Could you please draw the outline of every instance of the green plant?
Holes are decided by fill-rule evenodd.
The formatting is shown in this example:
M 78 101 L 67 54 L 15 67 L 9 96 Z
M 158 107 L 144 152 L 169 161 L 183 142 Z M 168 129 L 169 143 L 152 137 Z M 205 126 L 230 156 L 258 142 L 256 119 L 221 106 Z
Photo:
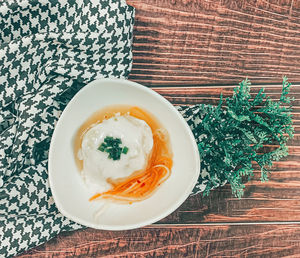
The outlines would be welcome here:
M 294 129 L 292 125 L 291 104 L 291 100 L 288 96 L 291 84 L 284 76 L 282 86 L 282 92 L 279 101 L 272 100 L 267 96 L 262 88 L 254 98 L 250 95 L 250 81 L 246 79 L 239 84 L 234 90 L 233 96 L 228 98 L 224 102 L 221 94 L 219 106 L 206 106 L 206 114 L 201 123 L 198 124 L 195 130 L 203 136 L 198 146 L 201 159 L 208 165 L 209 180 L 204 191 L 204 195 L 208 195 L 210 190 L 218 186 L 220 182 L 227 181 L 231 186 L 232 192 L 236 197 L 241 198 L 244 192 L 244 178 L 253 179 L 255 163 L 259 166 L 261 173 L 261 181 L 267 181 L 273 161 L 277 161 L 288 155 L 288 149 L 286 144 L 289 138 L 293 137 Z M 262 153 L 262 147 L 273 145 L 270 151 L 265 152 L 266 147 Z

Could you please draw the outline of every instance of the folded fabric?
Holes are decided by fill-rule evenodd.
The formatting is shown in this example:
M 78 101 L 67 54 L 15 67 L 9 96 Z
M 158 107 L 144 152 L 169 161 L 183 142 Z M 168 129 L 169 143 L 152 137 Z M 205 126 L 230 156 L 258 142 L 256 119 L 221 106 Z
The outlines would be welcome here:
M 25 1 L 1 1 L 0 10 L 0 169 L 0 256 L 13 256 L 50 239 L 62 231 L 78 229 L 82 227 L 62 216 L 55 207 L 48 182 L 47 165 L 47 154 L 52 133 L 61 112 L 67 103 L 77 91 L 87 83 L 97 78 L 110 77 L 126 78 L 130 71 L 132 63 L 132 54 L 131 49 L 134 15 L 134 8 L 126 5 L 125 1 L 111 0 L 83 0 L 79 1 L 55 0 L 47 1 L 23 0 Z

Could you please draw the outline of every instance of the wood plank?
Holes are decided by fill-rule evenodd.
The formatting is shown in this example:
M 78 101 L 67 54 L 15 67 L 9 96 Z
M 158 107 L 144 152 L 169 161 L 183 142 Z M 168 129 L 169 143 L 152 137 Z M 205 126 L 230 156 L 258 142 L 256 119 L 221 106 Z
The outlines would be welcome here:
M 119 232 L 113 231 L 105 231 L 89 229 L 68 233 L 64 233 L 53 239 L 47 243 L 32 250 L 18 257 L 71 257 L 279 257 L 295 255 L 295 258 L 300 252 L 300 225 L 197 225 L 187 226 L 183 225 L 181 226 L 158 226 L 146 227 L 138 230 L 124 231 Z
M 263 0 L 238 1 L 234 0 L 221 0 L 217 1 L 205 0 L 201 1 L 189 0 L 158 1 L 154 0 L 130 0 L 126 2 L 136 8 L 136 15 L 134 31 L 133 51 L 134 61 L 130 79 L 149 85 L 182 85 L 227 84 L 249 77 L 253 83 L 267 83 L 278 82 L 283 75 L 287 75 L 292 81 L 300 82 L 300 2 L 292 0 L 279 1 Z
M 221 86 L 216 86 L 212 87 L 208 86 L 198 86 L 188 87 L 184 86 L 178 87 L 168 87 L 164 86 L 156 87 L 150 87 L 154 90 L 165 97 L 167 99 L 174 105 L 181 105 L 204 104 L 212 104 L 217 105 L 219 101 L 221 93 L 225 99 L 226 98 L 232 96 L 234 88 L 238 85 L 239 81 L 237 81 L 235 85 L 229 85 L 225 87 Z M 275 100 L 279 100 L 281 93 L 281 84 L 273 85 L 263 85 L 260 84 L 251 86 L 251 93 L 253 97 L 258 93 L 261 88 L 264 88 L 265 92 L 271 99 Z M 294 113 L 297 114 L 300 109 L 300 84 L 294 83 L 291 88 L 290 96 L 294 98 L 293 107 L 294 105 Z

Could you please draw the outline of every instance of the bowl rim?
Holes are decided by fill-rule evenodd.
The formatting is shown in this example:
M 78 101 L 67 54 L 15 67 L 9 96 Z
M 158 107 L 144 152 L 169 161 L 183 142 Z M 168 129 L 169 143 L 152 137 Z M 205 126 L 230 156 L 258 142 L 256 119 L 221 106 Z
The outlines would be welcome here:
M 195 138 L 190 128 L 184 118 L 174 106 L 165 98 L 154 90 L 143 85 L 126 79 L 108 78 L 97 79 L 90 82 L 77 92 L 69 102 L 61 114 L 54 129 L 51 139 L 48 158 L 48 173 L 49 183 L 54 202 L 59 212 L 67 218 L 77 223 L 91 228 L 105 230 L 112 230 L 114 231 L 135 229 L 152 224 L 164 218 L 174 212 L 188 198 L 197 182 L 200 172 L 200 156 Z M 110 225 L 94 224 L 76 216 L 74 216 L 65 210 L 56 193 L 55 186 L 55 179 L 53 178 L 52 167 L 52 158 L 54 150 L 54 144 L 62 122 L 64 117 L 69 113 L 70 105 L 77 97 L 90 88 L 106 82 L 110 82 L 120 84 L 124 84 L 129 87 L 135 88 L 153 96 L 166 105 L 170 107 L 179 119 L 185 128 L 194 150 L 195 156 L 196 170 L 190 180 L 189 186 L 185 190 L 181 197 L 163 212 L 158 215 L 139 223 L 134 223 L 122 225 Z

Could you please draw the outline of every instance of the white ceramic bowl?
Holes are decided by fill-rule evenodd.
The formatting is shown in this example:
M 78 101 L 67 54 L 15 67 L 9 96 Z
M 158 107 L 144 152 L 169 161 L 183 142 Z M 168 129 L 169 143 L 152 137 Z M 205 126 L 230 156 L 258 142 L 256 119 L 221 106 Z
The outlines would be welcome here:
M 189 127 L 181 115 L 170 102 L 154 91 L 139 84 L 130 81 L 117 79 L 101 79 L 90 83 L 77 93 L 64 110 L 55 128 L 50 147 L 48 168 L 50 185 L 56 206 L 63 215 L 76 222 L 92 228 L 110 230 L 121 230 L 137 228 L 156 222 L 170 214 L 184 202 L 191 192 L 199 176 L 200 166 L 199 154 L 195 140 Z M 89 190 L 83 182 L 75 163 L 73 152 L 73 140 L 78 128 L 95 112 L 107 106 L 121 104 L 132 105 L 141 107 L 154 115 L 169 132 L 172 149 L 174 154 L 173 159 L 174 163 L 171 175 L 149 199 L 131 204 L 119 204 L 111 202 L 97 221 L 94 216 L 97 211 L 104 204 L 100 201 L 89 202 L 89 198 L 95 193 Z

